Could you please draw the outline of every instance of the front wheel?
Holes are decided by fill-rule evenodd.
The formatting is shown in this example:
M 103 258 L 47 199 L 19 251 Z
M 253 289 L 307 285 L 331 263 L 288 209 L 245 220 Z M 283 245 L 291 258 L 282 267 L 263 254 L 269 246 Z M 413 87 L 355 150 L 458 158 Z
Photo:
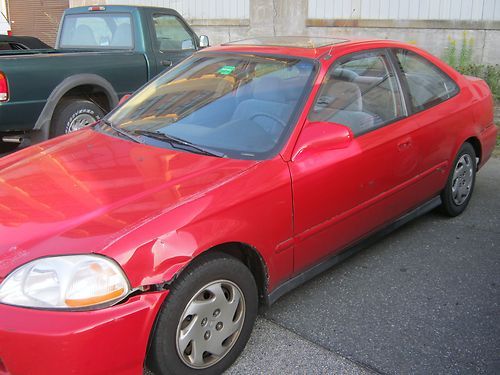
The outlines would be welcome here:
M 51 138 L 78 130 L 99 120 L 105 115 L 104 111 L 92 101 L 83 99 L 67 99 L 59 103 L 55 111 L 53 120 L 51 126 L 50 134 Z
M 441 192 L 442 205 L 442 209 L 445 214 L 452 217 L 459 215 L 465 210 L 471 198 L 475 182 L 476 172 L 476 155 L 474 149 L 470 143 L 464 143 L 460 149 L 457 155 L 450 173 L 445 189 Z
M 152 338 L 148 361 L 151 368 L 156 374 L 220 374 L 232 364 L 241 352 L 249 339 L 256 317 L 258 305 L 257 288 L 252 274 L 242 262 L 230 256 L 222 254 L 214 254 L 206 257 L 189 268 L 176 280 L 159 314 Z

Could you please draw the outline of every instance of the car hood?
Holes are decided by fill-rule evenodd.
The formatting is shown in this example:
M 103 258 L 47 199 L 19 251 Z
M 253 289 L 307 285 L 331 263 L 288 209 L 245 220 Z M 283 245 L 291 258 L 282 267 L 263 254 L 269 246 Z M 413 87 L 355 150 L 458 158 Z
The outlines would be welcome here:
M 30 147 L 0 159 L 0 280 L 16 267 L 33 259 L 49 255 L 88 252 L 101 252 L 111 242 L 125 235 L 135 225 L 187 200 L 218 187 L 258 162 L 254 161 L 219 158 L 145 145 L 99 133 L 91 129 L 85 130 Z

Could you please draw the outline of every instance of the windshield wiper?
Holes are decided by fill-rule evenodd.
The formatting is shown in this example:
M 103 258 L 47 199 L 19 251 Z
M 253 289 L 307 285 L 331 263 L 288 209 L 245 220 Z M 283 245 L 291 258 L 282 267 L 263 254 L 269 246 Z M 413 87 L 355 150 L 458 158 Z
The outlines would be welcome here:
M 134 133 L 137 134 L 156 139 L 162 141 L 167 142 L 173 145 L 181 145 L 195 150 L 202 154 L 221 158 L 225 156 L 223 153 L 200 146 L 192 143 L 186 140 L 180 138 L 156 131 L 140 130 L 135 130 Z
M 133 141 L 137 143 L 143 143 L 139 138 L 113 125 L 110 121 L 103 119 L 101 119 L 100 122 L 108 126 L 116 132 L 123 136 L 128 138 Z

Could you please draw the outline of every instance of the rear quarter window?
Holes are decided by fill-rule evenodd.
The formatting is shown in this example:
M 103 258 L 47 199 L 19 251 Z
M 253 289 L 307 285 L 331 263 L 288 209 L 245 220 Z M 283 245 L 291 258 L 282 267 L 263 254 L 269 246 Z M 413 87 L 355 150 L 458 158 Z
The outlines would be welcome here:
M 396 57 L 406 82 L 412 106 L 414 112 L 418 112 L 427 109 L 447 100 L 456 95 L 459 91 L 457 84 L 445 73 L 431 62 L 423 57 L 413 52 L 399 48 L 396 52 Z

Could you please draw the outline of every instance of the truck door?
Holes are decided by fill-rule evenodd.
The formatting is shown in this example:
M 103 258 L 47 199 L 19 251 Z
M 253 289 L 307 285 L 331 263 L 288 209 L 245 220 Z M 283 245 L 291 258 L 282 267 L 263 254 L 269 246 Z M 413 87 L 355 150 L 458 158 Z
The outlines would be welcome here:
M 182 18 L 175 14 L 157 12 L 153 11 L 150 15 L 151 34 L 152 40 L 152 45 L 155 57 L 155 65 L 152 69 L 154 76 L 169 68 L 175 65 L 196 51 L 198 43 L 196 34 L 192 31 Z

